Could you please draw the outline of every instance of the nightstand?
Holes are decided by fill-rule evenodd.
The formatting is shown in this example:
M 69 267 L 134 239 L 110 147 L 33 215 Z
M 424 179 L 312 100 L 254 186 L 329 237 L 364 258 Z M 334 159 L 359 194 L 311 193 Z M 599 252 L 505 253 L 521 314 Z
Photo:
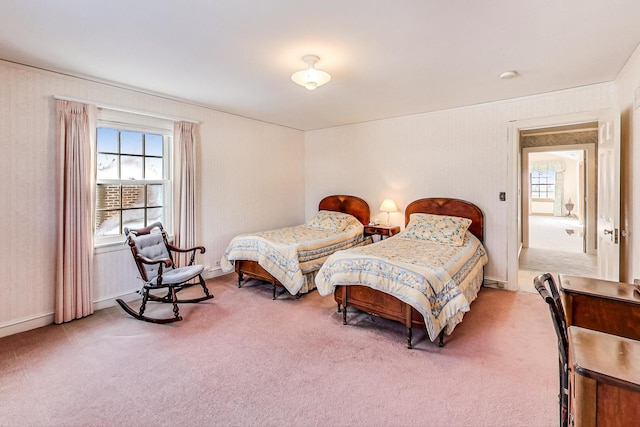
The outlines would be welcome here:
M 385 237 L 391 237 L 400 232 L 400 226 L 387 226 L 378 225 L 374 226 L 364 226 L 364 237 L 378 235 L 382 239 Z

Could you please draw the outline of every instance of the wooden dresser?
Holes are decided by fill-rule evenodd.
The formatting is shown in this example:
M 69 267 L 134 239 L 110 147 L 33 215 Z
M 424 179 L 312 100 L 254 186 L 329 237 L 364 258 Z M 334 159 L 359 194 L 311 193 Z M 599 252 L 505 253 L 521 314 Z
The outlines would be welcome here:
M 595 426 L 605 427 L 610 426 L 631 426 L 640 424 L 640 341 L 630 339 L 576 326 L 569 326 L 569 337 L 571 374 L 570 379 L 570 410 L 576 427 Z
M 578 326 L 640 341 L 640 294 L 634 291 L 635 287 L 629 284 L 561 274 L 559 278 L 559 286 L 568 326 Z

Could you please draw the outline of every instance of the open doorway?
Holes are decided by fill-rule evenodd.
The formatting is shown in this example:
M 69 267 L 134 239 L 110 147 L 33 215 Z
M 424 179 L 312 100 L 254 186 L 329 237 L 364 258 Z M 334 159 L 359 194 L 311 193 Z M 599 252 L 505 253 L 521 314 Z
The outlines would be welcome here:
M 520 133 L 521 165 L 521 219 L 521 249 L 519 255 L 518 285 L 521 290 L 535 292 L 532 278 L 541 273 L 550 271 L 585 276 L 597 276 L 596 220 L 597 178 L 597 157 L 598 123 L 586 123 L 579 125 L 527 130 Z

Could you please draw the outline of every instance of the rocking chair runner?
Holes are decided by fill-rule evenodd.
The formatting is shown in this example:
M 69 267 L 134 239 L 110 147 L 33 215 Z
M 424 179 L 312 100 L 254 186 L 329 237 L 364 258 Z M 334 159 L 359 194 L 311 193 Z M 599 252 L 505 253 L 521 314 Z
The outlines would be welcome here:
M 142 296 L 142 304 L 137 312 L 121 299 L 116 300 L 121 307 L 129 314 L 137 319 L 154 323 L 169 323 L 182 320 L 178 307 L 178 303 L 197 303 L 214 297 L 209 291 L 201 274 L 204 269 L 203 265 L 193 265 L 196 252 L 205 253 L 205 248 L 201 246 L 187 249 L 177 248 L 168 242 L 166 233 L 161 223 L 157 222 L 143 228 L 134 230 L 125 228 L 126 242 L 130 247 L 141 278 L 144 283 L 142 288 L 139 292 Z M 173 304 L 173 317 L 158 319 L 144 315 L 147 301 L 153 301 Z M 191 299 L 178 299 L 177 293 L 184 289 L 198 284 L 201 286 L 205 296 Z M 188 266 L 176 267 L 173 258 L 173 253 L 190 253 Z M 168 293 L 164 296 L 158 296 L 149 292 L 165 288 Z M 157 228 L 160 232 L 151 232 Z M 197 282 L 192 280 L 197 278 Z

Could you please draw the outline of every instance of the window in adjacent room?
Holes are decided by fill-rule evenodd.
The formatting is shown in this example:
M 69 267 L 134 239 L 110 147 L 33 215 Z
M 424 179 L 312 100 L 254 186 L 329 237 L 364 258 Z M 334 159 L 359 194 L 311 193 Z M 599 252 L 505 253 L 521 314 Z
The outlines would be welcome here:
M 138 228 L 147 226 L 157 221 L 162 222 L 166 230 L 170 232 L 171 216 L 171 189 L 170 164 L 171 142 L 173 131 L 173 122 L 159 119 L 107 110 L 100 110 L 96 136 L 96 198 L 95 237 L 96 245 L 124 241 L 124 228 Z
M 531 199 L 555 199 L 555 185 L 556 175 L 554 171 L 533 171 L 531 174 Z

